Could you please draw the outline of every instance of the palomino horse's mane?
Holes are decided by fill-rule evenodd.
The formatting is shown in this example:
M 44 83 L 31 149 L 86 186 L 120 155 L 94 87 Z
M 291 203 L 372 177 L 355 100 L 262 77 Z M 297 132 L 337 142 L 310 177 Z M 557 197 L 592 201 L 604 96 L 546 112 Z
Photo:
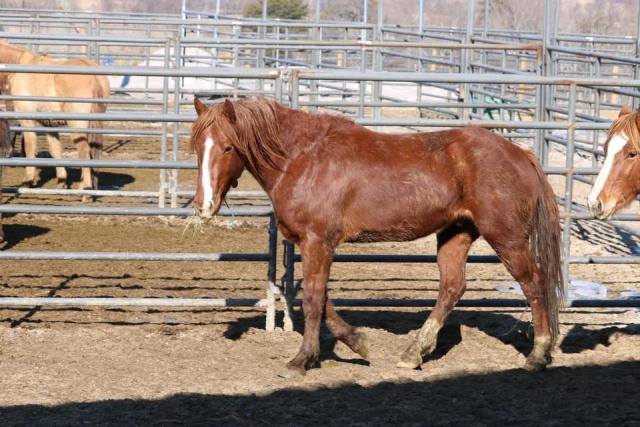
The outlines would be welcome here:
M 613 123 L 608 133 L 607 140 L 608 141 L 614 136 L 621 133 L 625 135 L 634 148 L 636 150 L 640 151 L 640 130 L 638 126 L 638 122 L 640 118 L 640 111 L 622 115 L 615 121 Z
M 284 158 L 285 152 L 280 135 L 275 102 L 264 98 L 254 98 L 256 99 L 234 101 L 233 106 L 236 118 L 233 127 L 236 131 L 229 135 L 225 135 L 233 145 L 247 160 L 252 168 L 256 170 L 267 167 L 276 168 L 276 160 Z M 199 115 L 192 128 L 191 145 L 212 126 L 227 129 L 220 124 L 229 121 L 223 111 L 223 104 L 217 104 Z

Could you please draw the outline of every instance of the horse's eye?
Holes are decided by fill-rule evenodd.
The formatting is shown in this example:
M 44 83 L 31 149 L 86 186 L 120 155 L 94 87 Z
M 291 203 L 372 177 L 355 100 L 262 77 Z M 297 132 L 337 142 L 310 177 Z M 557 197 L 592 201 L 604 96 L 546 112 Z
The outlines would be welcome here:
M 231 146 L 227 146 L 226 148 L 225 146 L 224 153 L 228 153 L 232 151 L 233 147 Z
M 636 157 L 637 156 L 637 152 L 635 151 L 630 151 L 627 155 L 626 157 L 630 159 L 632 159 Z

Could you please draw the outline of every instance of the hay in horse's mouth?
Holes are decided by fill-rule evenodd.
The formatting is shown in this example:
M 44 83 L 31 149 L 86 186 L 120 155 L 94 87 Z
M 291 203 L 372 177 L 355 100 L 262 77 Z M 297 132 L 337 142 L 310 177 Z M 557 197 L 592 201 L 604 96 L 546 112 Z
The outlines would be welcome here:
M 193 225 L 193 233 L 192 238 L 198 232 L 203 233 L 203 225 L 204 221 L 202 217 L 199 216 L 194 208 L 193 214 L 188 217 L 181 237 L 183 238 L 189 228 Z

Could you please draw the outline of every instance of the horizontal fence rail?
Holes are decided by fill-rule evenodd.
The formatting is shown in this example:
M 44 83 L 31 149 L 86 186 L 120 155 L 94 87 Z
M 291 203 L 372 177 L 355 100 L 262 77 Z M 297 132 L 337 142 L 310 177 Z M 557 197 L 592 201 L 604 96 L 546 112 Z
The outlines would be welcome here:
M 0 159 L 0 166 L 70 167 L 159 169 L 159 187 L 153 191 L 10 188 L 3 190 L 13 195 L 84 195 L 158 198 L 158 207 L 28 205 L 17 203 L 0 205 L 0 213 L 81 215 L 192 216 L 192 208 L 178 207 L 177 197 L 193 197 L 193 191 L 178 191 L 178 171 L 196 169 L 195 161 L 178 160 L 182 139 L 190 134 L 184 125 L 196 119 L 191 106 L 193 96 L 221 98 L 264 95 L 298 108 L 331 110 L 349 114 L 359 124 L 375 127 L 400 127 L 408 129 L 479 126 L 497 130 L 515 141 L 527 141 L 543 162 L 546 174 L 566 177 L 562 198 L 564 274 L 567 279 L 569 264 L 638 264 L 639 256 L 573 256 L 570 250 L 570 227 L 573 220 L 592 220 L 582 206 L 574 200 L 573 182 L 590 184 L 603 154 L 601 144 L 612 115 L 606 116 L 628 100 L 635 108 L 639 105 L 638 37 L 565 34 L 550 24 L 547 34 L 474 28 L 473 22 L 465 28 L 394 27 L 385 25 L 382 15 L 376 23 L 270 20 L 230 17 L 208 11 L 184 11 L 184 16 L 64 12 L 49 10 L 4 9 L 0 24 L 11 29 L 0 33 L 0 38 L 56 56 L 89 57 L 100 63 L 109 58 L 114 64 L 94 67 L 0 64 L 0 73 L 39 73 L 101 75 L 123 80 L 139 78 L 131 87 L 114 84 L 111 95 L 106 99 L 0 96 L 0 101 L 24 101 L 102 103 L 108 106 L 106 114 L 1 112 L 0 118 L 36 121 L 36 126 L 11 126 L 14 131 L 50 132 L 52 128 L 38 125 L 41 120 L 84 120 L 105 122 L 100 127 L 75 129 L 62 125 L 54 129 L 59 133 L 79 132 L 157 139 L 161 152 L 158 160 Z M 254 306 L 267 307 L 267 325 L 272 329 L 275 299 L 282 290 L 290 305 L 299 305 L 292 294 L 293 265 L 300 260 L 291 247 L 285 251 L 286 274 L 282 289 L 275 286 L 275 225 L 271 219 L 268 254 L 88 252 L 0 252 L 0 259 L 46 260 L 173 261 L 243 261 L 270 262 L 266 299 L 92 298 L 0 298 L 0 305 L 17 306 L 52 305 L 106 306 L 133 305 Z M 435 262 L 435 256 L 337 254 L 336 262 Z M 337 306 L 432 306 L 435 300 L 338 300 Z M 271 206 L 238 207 L 222 208 L 220 216 L 272 216 Z M 637 300 L 576 300 L 571 307 L 637 307 Z M 461 307 L 522 307 L 525 300 L 462 300 Z M 560 148 L 567 159 L 563 166 L 547 164 L 550 151 Z M 263 192 L 231 192 L 228 197 L 267 197 Z M 409 109 L 414 116 L 401 117 L 384 114 L 392 109 Z M 618 221 L 639 221 L 640 215 L 620 214 L 611 219 Z M 496 256 L 471 256 L 470 262 L 497 262 Z M 591 166 L 574 165 L 574 155 L 588 156 Z M 123 128 L 123 122 L 140 122 L 145 129 Z M 202 87 L 185 84 L 189 78 L 203 83 Z M 165 196 L 171 198 L 171 208 L 163 206 Z M 69 53 L 56 51 L 58 46 L 68 46 Z M 80 33 L 69 32 L 73 25 Z

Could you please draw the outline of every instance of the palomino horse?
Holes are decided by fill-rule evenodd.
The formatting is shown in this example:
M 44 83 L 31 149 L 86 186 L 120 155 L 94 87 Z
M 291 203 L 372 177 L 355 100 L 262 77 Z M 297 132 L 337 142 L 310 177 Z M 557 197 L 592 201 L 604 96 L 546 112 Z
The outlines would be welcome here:
M 471 127 L 463 129 L 405 135 L 376 133 L 342 117 L 293 110 L 265 99 L 221 103 L 207 109 L 199 100 L 194 101 L 198 116 L 192 128 L 191 143 L 197 154 L 199 168 L 195 205 L 196 214 L 207 219 L 217 213 L 229 189 L 247 168 L 270 197 L 280 230 L 287 239 L 299 245 L 303 263 L 304 287 L 303 305 L 305 324 L 302 347 L 287 367 L 302 372 L 318 364 L 320 322 L 324 318 L 330 331 L 354 351 L 366 359 L 368 352 L 365 335 L 344 321 L 337 313 L 327 294 L 327 283 L 335 249 L 342 242 L 409 241 L 437 232 L 440 290 L 436 306 L 414 340 L 401 356 L 398 367 L 417 368 L 436 345 L 438 331 L 465 290 L 465 266 L 468 252 L 474 240 L 481 236 L 493 247 L 508 270 L 519 282 L 532 308 L 535 337 L 532 352 L 528 355 L 525 367 L 532 370 L 543 369 L 550 361 L 550 351 L 558 334 L 558 308 L 564 295 L 561 268 L 559 215 L 554 194 L 533 154 L 484 129 Z
M 10 130 L 10 126 L 8 121 L 4 119 L 0 119 L 0 157 L 7 157 L 11 154 L 12 148 L 12 141 L 13 141 Z M 4 233 L 2 228 L 2 224 L 0 222 L 0 242 L 4 242 Z M 4 167 L 0 166 L 0 189 L 2 189 L 2 176 L 3 168 Z M 2 200 L 2 196 L 1 190 L 0 192 L 0 203 Z M 1 220 L 1 213 L 0 218 Z
M 7 91 L 13 96 L 37 96 L 95 98 L 106 98 L 111 94 L 108 81 L 105 76 L 82 75 L 49 74 L 10 73 L 5 75 Z M 87 59 L 53 59 L 45 55 L 38 55 L 0 40 L 0 63 L 52 65 L 97 66 L 94 61 Z M 16 100 L 12 102 L 13 111 L 30 113 L 37 112 L 104 113 L 106 108 L 103 103 L 95 103 Z M 102 148 L 102 136 L 98 134 L 74 133 L 70 137 L 77 147 L 79 159 L 99 158 Z M 46 120 L 39 122 L 45 126 L 58 126 L 66 124 L 71 128 L 101 127 L 101 123 L 84 120 L 70 120 L 66 122 L 53 122 Z M 25 155 L 29 158 L 35 157 L 37 136 L 34 132 L 23 132 Z M 52 130 L 47 136 L 50 155 L 55 158 L 61 158 L 61 145 L 57 132 Z M 82 179 L 81 188 L 97 188 L 97 176 L 88 168 L 82 168 Z M 59 187 L 66 187 L 67 174 L 65 168 L 57 167 L 56 174 Z M 36 184 L 35 167 L 27 167 L 24 182 L 28 185 Z M 24 127 L 32 127 L 38 125 L 35 120 L 21 120 L 17 122 Z
M 617 212 L 629 205 L 640 192 L 640 158 L 638 154 L 640 150 L 640 112 L 631 112 L 630 108 L 626 106 L 621 109 L 618 119 L 611 126 L 604 147 L 605 161 L 588 197 L 588 207 L 593 217 L 600 219 L 609 219 Z

